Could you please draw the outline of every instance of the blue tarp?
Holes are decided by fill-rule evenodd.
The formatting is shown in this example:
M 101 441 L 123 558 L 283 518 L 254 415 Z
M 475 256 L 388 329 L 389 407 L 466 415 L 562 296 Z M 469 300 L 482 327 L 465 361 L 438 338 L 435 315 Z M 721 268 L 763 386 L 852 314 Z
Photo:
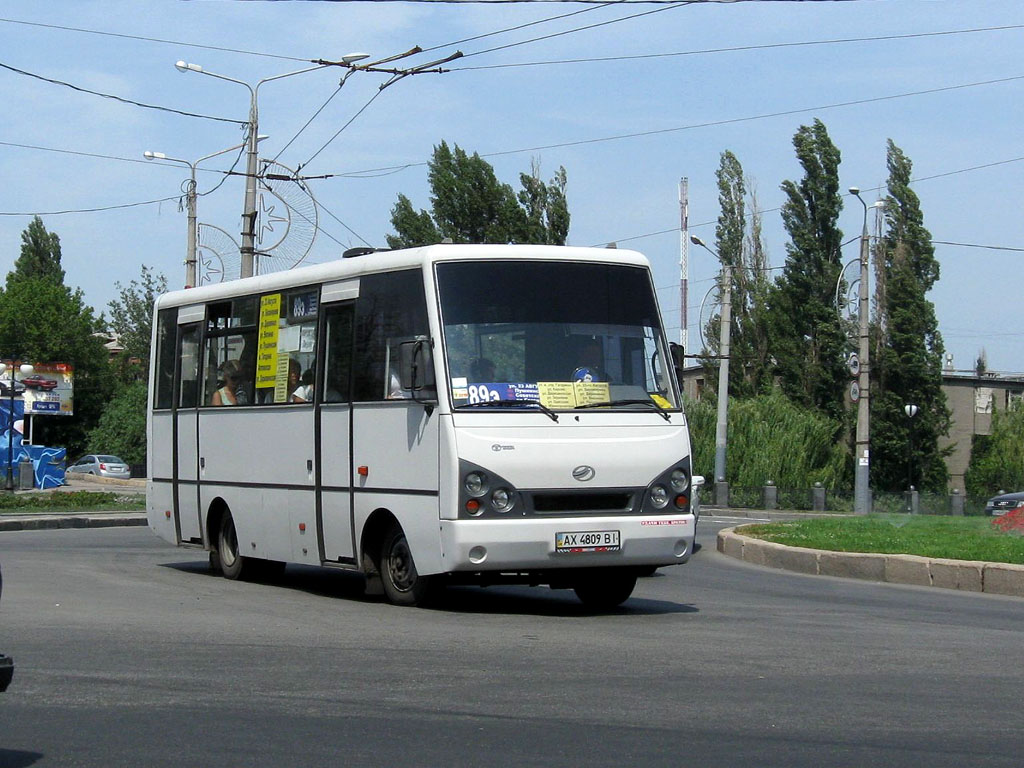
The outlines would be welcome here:
M 65 474 L 66 449 L 23 444 L 21 435 L 16 429 L 10 434 L 14 422 L 24 418 L 24 403 L 18 399 L 14 401 L 14 417 L 12 421 L 10 410 L 11 400 L 8 398 L 0 400 L 0 476 L 6 476 L 9 459 L 8 452 L 9 440 L 12 446 L 13 470 L 16 479 L 19 474 L 19 463 L 25 456 L 32 461 L 34 476 L 34 487 L 42 489 L 54 488 L 64 484 Z

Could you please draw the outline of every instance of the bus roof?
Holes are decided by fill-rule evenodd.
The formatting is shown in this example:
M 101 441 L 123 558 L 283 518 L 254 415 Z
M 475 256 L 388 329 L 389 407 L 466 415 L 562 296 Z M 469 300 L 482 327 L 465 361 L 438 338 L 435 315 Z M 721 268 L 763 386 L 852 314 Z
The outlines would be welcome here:
M 648 267 L 648 260 L 637 251 L 622 249 L 543 245 L 506 245 L 438 244 L 423 247 L 391 251 L 383 250 L 328 262 L 193 288 L 172 291 L 161 296 L 157 301 L 157 308 L 195 304 L 232 297 L 271 292 L 309 284 L 328 282 L 375 273 L 423 266 L 443 261 L 494 259 L 518 259 L 615 263 Z

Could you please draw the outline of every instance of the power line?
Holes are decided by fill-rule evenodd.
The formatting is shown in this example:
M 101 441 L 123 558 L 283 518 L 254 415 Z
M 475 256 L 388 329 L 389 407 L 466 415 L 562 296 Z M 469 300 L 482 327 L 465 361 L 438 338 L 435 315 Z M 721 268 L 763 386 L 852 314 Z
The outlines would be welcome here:
M 1024 248 L 1018 247 L 1000 246 L 977 244 L 935 240 L 931 240 L 932 244 L 938 244 L 962 247 L 982 249 L 1016 252 L 1024 252 Z
M 29 216 L 55 216 L 60 215 L 103 212 L 151 205 L 171 201 L 178 200 L 180 196 L 172 196 L 153 200 L 101 207 L 81 209 L 75 209 L 51 211 L 45 212 L 41 211 L 19 212 L 0 212 L 0 216 L 8 217 Z
M 76 91 L 117 101 L 123 103 L 149 109 L 167 112 L 184 116 L 212 120 L 245 126 L 246 122 L 237 120 L 194 113 L 156 105 L 147 104 L 118 96 L 88 89 L 66 82 L 46 77 L 1 63 L 0 67 L 14 73 L 49 83 L 69 88 Z
M 270 58 L 304 62 L 311 60 L 308 58 L 288 56 L 256 51 L 201 44 L 172 40 L 83 28 L 5 18 L 0 18 L 0 23 L 6 23 L 102 36 L 134 40 L 224 52 L 250 55 Z
M 606 1 L 592 6 L 556 16 L 524 23 L 516 26 L 477 35 L 455 41 L 426 48 L 421 52 L 428 52 L 458 45 L 510 32 L 519 30 L 597 10 L 605 6 L 622 4 L 623 0 L 617 0 L 610 2 Z
M 486 65 L 452 67 L 450 71 L 466 71 L 586 63 L 616 62 L 651 59 L 775 49 L 866 42 L 888 41 L 1022 29 L 1024 25 L 1007 25 L 999 26 L 934 32 L 832 39 L 763 44 L 660 53 L 595 57 Z
M 982 81 L 868 98 L 742 117 L 726 119 L 660 129 L 569 141 L 479 154 L 482 158 L 505 156 L 552 149 L 593 144 L 679 132 L 741 123 L 867 104 L 983 86 L 1024 80 L 1024 75 Z M 370 177 L 389 174 L 412 168 L 427 166 L 429 161 L 419 161 L 399 165 L 387 166 L 348 172 L 341 172 L 302 177 L 303 180 Z
M 464 58 L 485 54 L 564 36 L 566 35 L 598 28 L 682 7 L 688 6 L 701 0 L 681 0 L 662 7 L 606 21 L 549 34 L 514 43 L 507 44 L 466 54 Z

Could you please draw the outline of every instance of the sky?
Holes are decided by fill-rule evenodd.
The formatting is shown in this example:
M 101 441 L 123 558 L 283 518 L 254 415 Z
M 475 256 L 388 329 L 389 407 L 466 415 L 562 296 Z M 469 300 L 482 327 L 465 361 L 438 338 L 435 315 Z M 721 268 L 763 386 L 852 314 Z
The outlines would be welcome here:
M 784 264 L 787 238 L 779 216 L 781 182 L 803 176 L 791 143 L 798 128 L 820 118 L 841 153 L 840 188 L 859 187 L 870 205 L 886 182 L 886 141 L 891 138 L 913 162 L 914 184 L 942 271 L 930 295 L 953 369 L 970 370 L 983 350 L 991 371 L 1024 372 L 1024 352 L 1018 278 L 1024 254 L 1024 133 L 1024 6 L 1017 0 L 861 0 L 811 2 L 577 3 L 340 2 L 233 0 L 7 0 L 0 7 L 0 250 L 0 272 L 7 274 L 20 252 L 21 234 L 36 214 L 60 237 L 66 278 L 99 313 L 147 265 L 176 288 L 184 286 L 187 227 L 182 195 L 192 162 L 242 143 L 250 104 L 248 85 L 281 75 L 258 89 L 260 155 L 306 177 L 305 189 L 279 183 L 280 195 L 299 213 L 281 221 L 282 204 L 269 197 L 261 246 L 274 254 L 270 268 L 336 259 L 349 246 L 385 246 L 393 204 L 404 193 L 417 208 L 430 208 L 426 163 L 442 139 L 486 158 L 501 180 L 519 189 L 519 174 L 536 167 L 546 180 L 565 167 L 571 216 L 569 245 L 633 247 L 650 258 L 669 337 L 681 337 L 680 179 L 687 178 L 688 228 L 712 247 L 719 208 L 715 174 L 722 151 L 733 151 L 753 184 L 771 265 Z M 245 182 L 223 171 L 245 169 L 237 149 L 203 161 L 196 172 L 204 260 L 217 268 L 214 250 L 236 265 Z M 413 67 L 462 51 L 445 69 L 401 78 L 382 90 L 390 74 L 354 71 L 339 91 L 343 68 L 327 67 L 292 75 L 316 62 L 366 52 L 370 63 L 416 47 L 425 52 L 382 66 Z M 720 266 L 710 252 L 688 246 L 688 322 L 690 347 L 697 346 L 700 307 Z M 841 218 L 844 263 L 856 258 L 865 209 L 848 195 Z M 144 160 L 145 151 L 162 153 L 185 163 Z M 204 73 L 177 71 L 179 59 L 202 66 Z

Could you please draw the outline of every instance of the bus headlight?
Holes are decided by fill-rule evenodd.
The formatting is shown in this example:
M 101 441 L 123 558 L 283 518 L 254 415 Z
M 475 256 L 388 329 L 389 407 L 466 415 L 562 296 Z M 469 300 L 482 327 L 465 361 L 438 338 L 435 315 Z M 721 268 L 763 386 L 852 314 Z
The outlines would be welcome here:
M 498 488 L 491 494 L 491 504 L 496 512 L 503 513 L 510 511 L 514 504 L 514 500 L 513 496 L 508 489 L 502 488 Z
M 656 509 L 663 509 L 669 504 L 669 494 L 666 488 L 660 485 L 654 485 L 650 491 L 650 496 L 651 502 Z
M 486 493 L 487 487 L 486 476 L 478 472 L 470 472 L 465 476 L 464 481 L 465 488 L 469 495 L 473 497 L 478 497 L 482 496 Z
M 684 470 L 680 468 L 677 468 L 672 471 L 670 478 L 670 484 L 674 492 L 678 494 L 684 492 L 689 488 L 690 480 L 688 473 Z

